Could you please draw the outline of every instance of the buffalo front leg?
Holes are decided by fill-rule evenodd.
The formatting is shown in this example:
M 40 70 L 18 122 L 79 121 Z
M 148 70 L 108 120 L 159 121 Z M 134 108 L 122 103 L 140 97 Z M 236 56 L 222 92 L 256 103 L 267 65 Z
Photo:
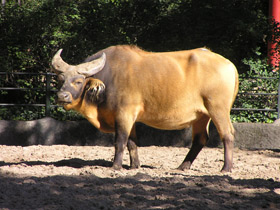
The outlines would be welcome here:
M 115 136 L 115 140 L 114 144 L 115 148 L 115 153 L 113 165 L 113 168 L 117 170 L 120 170 L 122 167 L 123 153 L 128 141 L 128 134 L 126 132 L 119 128 L 116 128 Z
M 130 159 L 130 166 L 132 169 L 141 167 L 140 166 L 140 162 L 138 156 L 137 141 L 136 131 L 135 124 L 134 124 L 129 137 L 127 145 L 128 147 Z
M 207 126 L 210 118 L 207 116 L 205 115 L 202 117 L 192 125 L 192 136 L 193 140 L 191 148 L 186 157 L 182 163 L 178 168 L 180 170 L 190 169 L 191 166 L 193 162 L 199 153 L 206 144 L 208 140 L 208 135 Z
M 121 112 L 123 113 L 118 115 L 121 117 L 118 117 L 115 123 L 115 140 L 114 144 L 115 148 L 115 153 L 113 165 L 113 168 L 117 170 L 121 169 L 122 167 L 123 154 L 125 149 L 128 144 L 128 139 L 132 129 L 134 123 L 131 119 L 131 116 L 128 114 L 124 112 Z M 130 139 L 130 144 L 133 145 Z

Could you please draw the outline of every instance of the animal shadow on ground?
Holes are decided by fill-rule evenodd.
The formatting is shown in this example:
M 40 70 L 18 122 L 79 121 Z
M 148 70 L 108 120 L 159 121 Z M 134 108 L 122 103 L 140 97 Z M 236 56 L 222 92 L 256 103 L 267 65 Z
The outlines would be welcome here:
M 280 149 L 268 149 L 266 150 L 270 152 L 271 153 L 266 152 L 265 154 L 267 157 L 280 158 Z M 256 152 L 256 151 L 260 153 L 258 154 L 262 154 L 263 152 L 263 151 L 259 149 L 247 149 L 248 151 L 252 151 Z
M 61 167 L 66 166 L 76 168 L 81 168 L 87 166 L 95 166 L 108 167 L 112 167 L 112 162 L 110 161 L 105 160 L 101 159 L 93 160 L 92 161 L 79 159 L 80 158 L 74 158 L 70 159 L 67 159 L 54 162 L 36 161 L 25 161 L 13 163 L 5 162 L 0 162 L 0 166 L 9 165 L 14 165 L 25 164 L 29 166 L 42 165 L 53 165 L 57 167 Z M 127 167 L 129 166 L 124 166 Z
M 75 168 L 82 168 L 86 166 L 97 166 L 109 168 L 112 167 L 113 163 L 112 161 L 108 161 L 103 159 L 89 160 L 84 160 L 77 158 L 73 158 L 71 159 L 67 159 L 54 162 L 34 161 L 25 161 L 14 163 L 7 163 L 2 161 L 0 162 L 0 166 L 11 165 L 15 165 L 24 164 L 29 166 L 42 165 L 53 165 L 57 167 L 61 167 L 65 166 Z M 145 165 L 141 165 L 142 168 L 148 168 L 152 169 L 156 167 Z M 129 166 L 124 164 L 123 167 L 125 169 L 130 169 L 130 167 Z

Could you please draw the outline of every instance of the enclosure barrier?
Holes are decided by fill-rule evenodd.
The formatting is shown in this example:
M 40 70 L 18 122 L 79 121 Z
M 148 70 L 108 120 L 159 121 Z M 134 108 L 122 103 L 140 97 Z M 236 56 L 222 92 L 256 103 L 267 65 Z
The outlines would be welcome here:
M 56 92 L 57 92 L 57 89 L 52 89 L 51 86 L 51 76 L 56 76 L 56 74 L 48 72 L 44 73 L 40 73 L 22 72 L 17 72 L 13 73 L 7 72 L 0 72 L 0 76 L 11 74 L 16 75 L 43 76 L 45 77 L 44 84 L 45 88 L 36 88 L 8 87 L 0 87 L 0 92 L 1 90 L 26 91 L 28 90 L 36 92 L 37 91 L 44 91 L 45 93 L 45 103 L 26 104 L 18 103 L 0 103 L 0 107 L 18 106 L 24 106 L 41 107 L 45 107 L 45 117 L 49 117 L 51 111 L 50 111 L 52 107 L 57 107 L 59 106 L 55 104 L 51 104 L 51 95 Z M 1 82 L 1 78 L 0 80 Z M 0 117 L 1 119 L 1 115 Z
M 277 112 L 277 119 L 279 119 L 280 115 L 280 107 L 279 109 L 280 103 L 280 77 L 240 77 L 240 84 L 243 80 L 250 81 L 255 80 L 260 80 L 262 84 L 265 80 L 271 80 L 276 81 L 276 85 L 274 91 L 269 92 L 269 90 L 267 93 L 267 90 L 262 90 L 261 92 L 257 92 L 259 87 L 258 88 L 245 91 L 239 90 L 235 103 L 232 109 L 232 111 L 240 111 L 238 112 L 244 111 L 263 112 Z M 267 106 L 263 108 L 264 104 L 260 104 L 261 108 L 248 108 L 238 107 L 239 104 L 240 106 L 239 99 L 242 96 L 274 96 L 275 100 L 275 104 L 273 107 L 270 103 L 269 109 Z
M 277 118 L 280 118 L 280 111 L 279 107 L 280 101 L 280 82 L 278 77 L 244 77 L 239 80 L 272 80 L 277 81 L 278 90 L 271 92 L 257 92 L 253 90 L 247 92 L 241 91 L 239 92 L 234 106 L 232 109 L 233 112 L 251 111 L 254 112 L 277 112 Z M 45 107 L 45 111 L 44 116 L 47 117 L 51 116 L 51 108 L 58 107 L 60 106 L 51 103 L 51 98 L 55 98 L 55 94 L 58 90 L 54 86 L 50 85 L 56 82 L 51 78 L 56 76 L 56 74 L 48 72 L 44 73 L 17 72 L 15 73 L 5 72 L 0 72 L 0 82 L 4 79 L 1 77 L 9 75 L 17 75 L 22 76 L 20 75 L 37 76 L 44 76 L 43 83 L 44 83 L 43 87 L 38 88 L 20 87 L 2 87 L 1 83 L 0 84 L 0 95 L 3 101 L 4 96 L 2 96 L 2 91 L 32 91 L 35 93 L 38 91 L 45 94 L 45 103 L 6 103 L 0 102 L 0 107 L 14 107 L 19 106 L 23 107 L 27 106 L 36 107 Z M 241 97 L 245 97 L 253 96 L 257 97 L 262 96 L 273 96 L 277 99 L 274 102 L 275 105 L 271 107 L 262 107 L 262 103 L 260 108 L 246 108 L 242 107 L 239 101 Z M 256 103 L 256 101 L 253 102 Z M 1 120 L 1 114 L 0 117 Z

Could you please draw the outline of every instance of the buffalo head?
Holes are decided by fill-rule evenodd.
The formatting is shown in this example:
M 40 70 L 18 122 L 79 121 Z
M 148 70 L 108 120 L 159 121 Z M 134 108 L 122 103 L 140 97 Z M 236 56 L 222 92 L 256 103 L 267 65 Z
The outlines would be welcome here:
M 100 58 L 94 60 L 89 62 L 80 64 L 75 66 L 67 64 L 60 56 L 62 49 L 55 54 L 52 60 L 52 67 L 55 72 L 58 76 L 58 80 L 60 84 L 61 88 L 57 94 L 58 98 L 58 103 L 64 106 L 66 110 L 78 108 L 77 107 L 85 100 L 92 103 L 97 104 L 102 102 L 104 98 L 105 86 L 102 81 L 92 78 L 87 78 L 97 73 L 103 69 L 105 65 L 106 59 L 105 53 L 102 54 Z
M 93 78 L 86 78 L 81 75 L 77 75 L 72 78 L 67 80 L 62 83 L 64 83 L 59 92 L 57 93 L 58 99 L 57 99 L 59 104 L 63 105 L 66 110 L 72 109 L 79 110 L 80 107 L 85 104 L 96 105 L 97 105 L 103 102 L 105 98 L 105 86 L 103 82 L 97 79 Z M 64 78 L 60 78 L 59 80 L 63 79 Z

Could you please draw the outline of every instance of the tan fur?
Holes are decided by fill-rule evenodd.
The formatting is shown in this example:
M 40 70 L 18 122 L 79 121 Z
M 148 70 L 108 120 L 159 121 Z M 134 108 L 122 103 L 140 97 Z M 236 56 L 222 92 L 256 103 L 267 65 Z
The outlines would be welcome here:
M 232 167 L 232 146 L 234 130 L 230 120 L 230 111 L 238 91 L 238 74 L 234 65 L 227 59 L 204 48 L 183 51 L 171 52 L 153 53 L 144 51 L 136 47 L 126 46 L 114 46 L 101 51 L 87 59 L 89 62 L 93 59 L 99 58 L 102 53 L 106 54 L 106 64 L 103 70 L 93 77 L 100 79 L 106 85 L 106 101 L 100 105 L 92 104 L 87 104 L 85 100 L 81 100 L 78 104 L 75 104 L 72 108 L 83 114 L 94 126 L 103 131 L 109 132 L 113 132 L 115 124 L 118 123 L 118 130 L 128 135 L 131 131 L 135 122 L 140 122 L 159 129 L 171 130 L 180 129 L 193 125 L 193 137 L 195 141 L 201 142 L 196 145 L 205 145 L 207 138 L 207 127 L 210 119 L 214 122 L 225 145 L 225 163 L 223 170 L 230 171 Z M 185 160 L 180 167 L 182 169 L 188 168 L 194 159 L 187 156 Z M 122 158 L 122 156 L 115 156 L 114 166 L 118 168 Z M 195 146 L 190 156 L 196 156 L 196 151 L 200 151 L 200 146 Z M 118 152 L 120 148 L 116 148 L 116 154 L 122 154 L 122 149 Z
M 121 51 L 120 55 L 112 55 L 111 60 L 112 65 L 111 74 L 107 76 L 112 80 L 105 83 L 108 88 L 107 107 L 111 109 L 126 107 L 125 109 L 135 116 L 135 121 L 139 121 L 154 127 L 161 129 L 180 129 L 189 125 L 194 121 L 202 114 L 210 115 L 208 108 L 204 105 L 211 101 L 215 101 L 215 107 L 225 107 L 228 115 L 236 95 L 238 87 L 238 75 L 236 69 L 233 64 L 221 56 L 206 50 L 198 49 L 186 51 L 159 53 L 151 53 L 139 50 L 135 52 L 133 48 L 126 48 L 122 51 L 120 50 L 121 46 L 117 46 L 115 51 Z M 126 57 L 125 62 L 121 61 Z M 110 88 L 110 83 L 114 84 Z M 108 54 L 108 61 L 110 59 Z
M 115 52 L 107 55 L 107 59 L 111 66 L 111 73 L 105 72 L 107 89 L 107 104 L 103 105 L 102 108 L 116 114 L 124 112 L 132 117 L 133 122 L 142 122 L 150 126 L 161 129 L 181 129 L 189 126 L 203 115 L 211 116 L 215 114 L 215 109 L 223 108 L 226 115 L 228 116 L 238 90 L 238 75 L 236 69 L 232 63 L 221 56 L 203 48 L 193 50 L 161 53 L 154 53 L 146 52 L 138 48 L 127 46 L 112 47 Z M 85 113 L 89 113 L 90 117 L 84 114 L 89 119 L 99 128 L 100 120 L 107 121 L 103 117 L 115 118 L 115 116 L 102 115 L 102 119 L 97 117 L 101 114 L 94 113 L 102 109 L 91 108 L 92 105 L 86 108 L 92 110 L 87 112 L 74 108 L 78 111 Z

